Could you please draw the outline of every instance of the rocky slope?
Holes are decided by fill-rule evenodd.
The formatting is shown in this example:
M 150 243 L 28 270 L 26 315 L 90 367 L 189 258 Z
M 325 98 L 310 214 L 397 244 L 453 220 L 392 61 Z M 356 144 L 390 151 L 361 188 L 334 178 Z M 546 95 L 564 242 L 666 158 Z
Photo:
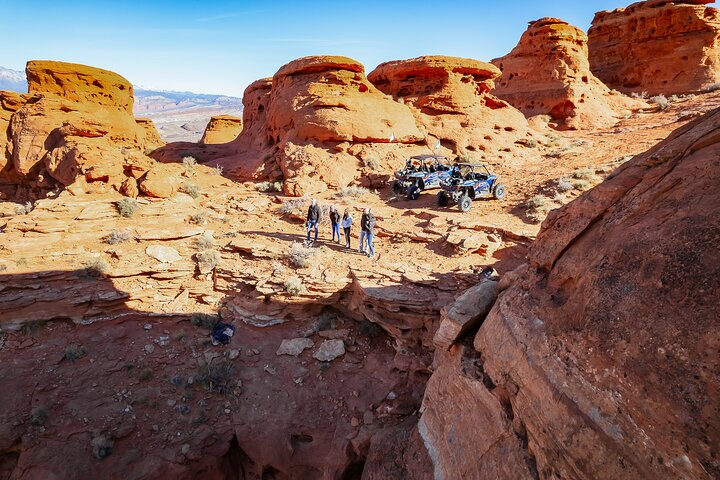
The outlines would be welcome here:
M 713 1 L 693 0 L 668 1 L 664 0 L 649 0 L 636 3 L 624 8 L 596 13 L 588 33 L 590 62 L 593 73 L 610 87 L 625 92 L 647 92 L 651 95 L 666 94 L 680 94 L 699 91 L 720 81 L 720 48 L 717 43 L 720 36 L 720 11 L 705 5 Z
M 643 102 L 613 92 L 594 76 L 590 69 L 588 58 L 587 35 L 579 29 L 559 19 L 545 18 L 530 23 L 516 47 L 507 55 L 491 62 L 502 70 L 502 75 L 497 79 L 494 93 L 520 110 L 527 116 L 550 115 L 560 128 L 590 128 L 613 125 L 620 116 L 647 105 Z
M 506 288 L 474 337 L 460 337 L 449 351 L 437 350 L 435 371 L 426 390 L 420 429 L 439 478 L 717 478 L 720 473 L 717 447 L 720 443 L 717 394 L 718 388 L 718 304 L 720 260 L 713 245 L 720 234 L 718 218 L 720 168 L 715 159 L 720 151 L 720 110 L 716 110 L 674 132 L 668 139 L 619 168 L 608 180 L 565 207 L 551 213 L 530 250 L 527 264 L 505 277 L 499 288 Z M 447 336 L 436 336 L 436 344 L 447 345 Z M 454 321 L 448 313 L 442 324 Z
M 241 118 L 228 115 L 219 115 L 211 117 L 206 127 L 200 142 L 204 144 L 221 144 L 230 142 L 236 139 L 243 129 L 243 123 Z

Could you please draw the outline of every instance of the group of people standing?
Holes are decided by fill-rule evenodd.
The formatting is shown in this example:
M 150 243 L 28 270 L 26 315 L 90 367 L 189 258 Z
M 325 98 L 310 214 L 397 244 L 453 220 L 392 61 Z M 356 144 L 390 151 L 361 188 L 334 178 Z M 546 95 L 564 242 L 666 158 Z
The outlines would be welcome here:
M 349 208 L 346 208 L 341 216 L 335 205 L 330 206 L 329 216 L 332 232 L 330 241 L 340 244 L 342 240 L 341 234 L 344 234 L 346 250 L 351 248 L 351 231 L 353 223 L 353 218 Z M 373 244 L 374 234 L 375 218 L 368 207 L 365 207 L 360 222 L 360 242 L 358 251 L 372 258 L 375 254 Z M 312 199 L 308 210 L 306 222 L 307 234 L 306 244 L 310 245 L 318 239 L 319 226 L 322 215 L 322 211 L 316 199 Z M 314 229 L 314 238 L 311 242 L 311 234 Z

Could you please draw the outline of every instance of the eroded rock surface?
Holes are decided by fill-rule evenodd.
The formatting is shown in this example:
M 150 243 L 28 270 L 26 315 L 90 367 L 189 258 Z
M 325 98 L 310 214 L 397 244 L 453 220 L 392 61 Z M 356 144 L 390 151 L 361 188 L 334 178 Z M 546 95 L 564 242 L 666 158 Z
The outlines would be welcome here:
M 516 282 L 501 294 L 472 342 L 455 346 L 447 353 L 436 349 L 436 369 L 427 389 L 420 429 L 439 477 L 453 478 L 507 478 L 716 478 L 720 473 L 717 447 L 720 443 L 720 429 L 717 392 L 720 345 L 718 307 L 720 257 L 713 246 L 720 236 L 718 217 L 720 166 L 715 160 L 720 152 L 720 111 L 715 111 L 674 132 L 667 140 L 622 166 L 605 182 L 549 215 L 529 254 L 529 263 L 522 272 L 515 272 Z
M 592 74 L 588 58 L 587 35 L 581 30 L 559 19 L 543 18 L 530 23 L 516 47 L 507 55 L 492 61 L 504 72 L 496 82 L 494 93 L 522 111 L 526 116 L 549 115 L 557 122 L 560 128 L 582 128 L 612 125 L 617 121 L 617 116 L 629 114 L 631 110 L 640 108 L 645 103 L 613 92 Z
M 718 42 L 720 35 L 720 10 L 705 5 L 714 1 L 690 0 L 671 1 L 663 0 L 649 0 L 614 10 L 597 12 L 588 33 L 590 62 L 593 73 L 610 87 L 625 92 L 647 92 L 652 95 L 695 92 L 720 81 L 720 49 Z

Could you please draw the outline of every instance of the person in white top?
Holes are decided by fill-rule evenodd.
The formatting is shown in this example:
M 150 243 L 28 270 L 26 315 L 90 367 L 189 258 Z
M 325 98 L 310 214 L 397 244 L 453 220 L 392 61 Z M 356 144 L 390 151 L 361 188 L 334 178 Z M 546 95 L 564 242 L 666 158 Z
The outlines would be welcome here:
M 350 235 L 352 223 L 353 221 L 352 216 L 348 208 L 346 208 L 342 217 L 341 221 L 341 225 L 343 229 L 345 240 L 346 248 L 349 249 L 351 248 L 350 243 Z

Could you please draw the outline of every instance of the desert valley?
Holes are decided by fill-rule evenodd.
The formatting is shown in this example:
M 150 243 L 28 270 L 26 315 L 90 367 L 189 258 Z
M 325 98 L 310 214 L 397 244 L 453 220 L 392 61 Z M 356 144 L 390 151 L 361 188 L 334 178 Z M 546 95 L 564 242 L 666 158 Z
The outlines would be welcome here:
M 118 72 L 56 60 L 28 60 L 26 70 L 27 92 L 0 90 L 0 428 L 0 480 L 87 479 L 718 479 L 720 468 L 720 11 L 701 0 L 650 0 L 597 14 L 587 33 L 559 18 L 533 20 L 513 50 L 491 61 L 436 55 L 387 60 L 370 71 L 350 57 L 322 55 L 297 58 L 246 87 L 241 106 L 216 96 L 193 110 L 212 116 L 198 141 L 178 140 L 176 126 L 162 132 L 138 108 L 132 84 Z M 443 189 L 422 191 L 417 198 L 392 184 L 409 158 L 430 155 L 484 166 L 506 189 L 494 198 L 473 197 L 469 209 L 437 204 Z M 351 249 L 330 241 L 329 205 L 354 215 Z M 366 207 L 375 215 L 374 258 L 358 252 L 361 214 Z M 306 243 L 306 216 L 312 198 L 322 209 L 319 241 Z M 228 344 L 212 342 L 219 323 L 235 328 Z

